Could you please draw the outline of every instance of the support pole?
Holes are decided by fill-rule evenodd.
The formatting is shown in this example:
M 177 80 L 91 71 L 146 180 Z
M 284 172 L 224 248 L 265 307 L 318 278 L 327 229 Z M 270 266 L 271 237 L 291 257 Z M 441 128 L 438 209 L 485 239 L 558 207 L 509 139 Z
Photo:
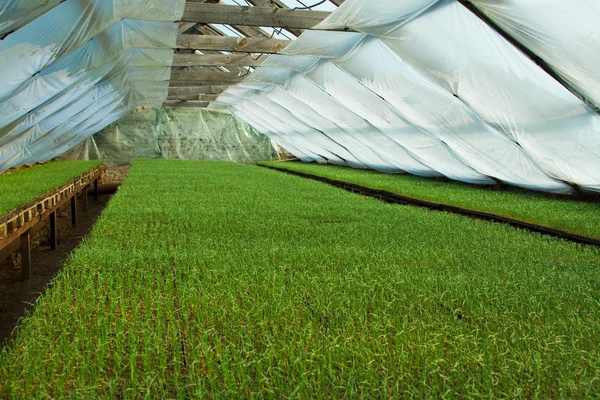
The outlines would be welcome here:
M 83 210 L 84 212 L 88 212 L 89 208 L 88 201 L 88 188 L 87 186 L 82 190 L 83 202 Z
M 30 235 L 30 231 L 28 230 L 20 236 L 21 265 L 22 279 L 26 280 L 30 279 L 32 275 L 31 266 L 31 256 Z
M 50 222 L 50 236 L 49 240 L 50 244 L 52 250 L 55 250 L 57 247 L 57 216 L 56 211 L 55 211 L 50 214 L 49 218 Z
M 73 197 L 71 197 L 71 209 L 72 225 L 74 228 L 77 224 L 77 210 L 76 199 L 76 195 L 73 195 Z
M 94 182 L 94 193 L 95 201 L 99 201 L 99 192 L 98 183 L 98 179 L 95 179 Z

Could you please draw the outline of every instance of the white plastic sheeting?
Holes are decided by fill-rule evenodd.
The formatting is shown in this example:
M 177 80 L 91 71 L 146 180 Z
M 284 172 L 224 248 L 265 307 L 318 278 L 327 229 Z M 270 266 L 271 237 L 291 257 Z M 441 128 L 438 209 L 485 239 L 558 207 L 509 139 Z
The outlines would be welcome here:
M 595 0 L 571 0 L 567 1 L 555 0 L 471 0 L 472 3 L 513 38 L 547 63 L 571 86 L 600 109 L 600 75 L 598 71 L 600 60 L 600 2 Z
M 15 30 L 35 19 L 59 4 L 62 0 L 30 0 L 24 1 L 4 0 L 0 0 L 0 36 Z
M 144 105 L 160 107 L 166 98 L 178 26 L 176 22 L 181 18 L 185 1 L 141 0 L 68 0 L 44 12 L 31 0 L 18 0 L 7 6 L 0 6 L 0 24 L 23 25 L 23 21 L 42 14 L 36 19 L 7 36 L 0 44 L 0 172 L 15 166 L 52 158 L 63 153 L 136 107 Z M 43 2 L 45 8 L 53 2 Z
M 211 107 L 225 107 L 271 136 L 273 140 L 304 160 L 326 161 L 389 171 L 400 171 L 427 176 L 441 175 L 469 183 L 488 184 L 498 181 L 526 188 L 557 193 L 570 193 L 572 184 L 593 191 L 600 191 L 600 116 L 457 0 L 380 0 L 346 0 L 338 10 L 315 28 L 323 31 L 307 31 L 280 55 L 272 56 L 239 86 L 228 89 Z M 548 57 L 548 63 L 569 78 L 574 86 L 587 86 L 586 96 L 598 98 L 594 84 L 600 77 L 594 61 L 600 41 L 600 25 L 586 22 L 571 36 L 566 29 L 576 23 L 577 17 L 558 30 L 559 40 L 543 52 L 541 35 L 551 30 L 549 21 L 559 18 L 560 7 L 553 10 L 540 2 L 494 1 L 481 0 L 473 2 L 499 22 L 518 21 L 510 26 L 525 37 L 529 21 L 538 34 L 528 44 L 542 57 Z M 581 32 L 591 43 L 580 41 L 576 56 L 571 57 L 576 39 Z M 579 15 L 585 7 L 561 15 Z M 359 33 L 327 31 L 348 28 Z M 596 5 L 590 5 L 590 12 L 598 10 Z M 570 58 L 572 63 L 562 62 L 562 58 Z M 519 10 L 529 11 L 522 18 Z
M 166 107 L 158 108 L 138 107 L 130 113 L 88 139 L 64 155 L 59 159 L 102 159 L 107 166 L 124 165 L 136 158 L 152 158 L 210 160 L 226 160 L 235 162 L 250 163 L 267 160 L 278 159 L 279 155 L 269 139 L 229 112 L 216 112 L 197 107 Z

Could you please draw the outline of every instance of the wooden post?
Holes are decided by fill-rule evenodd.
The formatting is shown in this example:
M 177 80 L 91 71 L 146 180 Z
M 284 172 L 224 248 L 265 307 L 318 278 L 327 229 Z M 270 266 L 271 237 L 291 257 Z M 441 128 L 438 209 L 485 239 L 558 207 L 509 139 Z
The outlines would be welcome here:
M 99 192 L 98 183 L 98 179 L 95 179 L 94 182 L 94 191 L 95 201 L 98 201 L 99 199 Z
M 77 224 L 77 212 L 76 199 L 76 195 L 73 195 L 71 198 L 71 209 L 72 225 L 74 228 Z
M 32 274 L 31 267 L 31 256 L 30 235 L 30 231 L 28 230 L 20 236 L 21 265 L 22 279 L 26 280 L 30 279 Z
M 57 247 L 57 216 L 56 211 L 51 213 L 49 217 L 50 223 L 50 236 L 49 240 L 51 248 L 51 249 L 55 250 Z
M 83 202 L 83 210 L 84 212 L 88 212 L 89 209 L 88 204 L 88 188 L 87 186 L 82 190 Z

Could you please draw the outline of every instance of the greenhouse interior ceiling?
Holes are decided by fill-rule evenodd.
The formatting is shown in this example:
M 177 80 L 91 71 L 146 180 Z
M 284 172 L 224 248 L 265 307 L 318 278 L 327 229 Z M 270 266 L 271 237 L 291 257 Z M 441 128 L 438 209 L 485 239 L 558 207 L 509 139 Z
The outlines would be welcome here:
M 600 399 L 600 0 L 0 0 L 0 399 Z
M 324 1 L 276 0 L 65 0 L 18 0 L 0 2 L 0 172 L 63 155 L 139 107 L 161 108 L 182 107 L 234 115 L 302 161 L 336 164 L 425 177 L 443 177 L 472 184 L 491 185 L 499 183 L 551 193 L 600 192 L 600 3 L 588 0 L 561 1 L 557 0 L 328 0 Z

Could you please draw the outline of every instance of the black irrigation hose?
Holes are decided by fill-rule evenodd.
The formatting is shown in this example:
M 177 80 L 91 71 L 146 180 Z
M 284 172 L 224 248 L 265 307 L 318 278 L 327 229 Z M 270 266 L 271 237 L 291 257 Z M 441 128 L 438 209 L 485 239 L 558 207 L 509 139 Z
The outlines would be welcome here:
M 516 228 L 519 228 L 565 240 L 571 241 L 576 243 L 600 247 L 600 240 L 578 235 L 547 227 L 489 213 L 471 210 L 449 205 L 435 203 L 404 196 L 394 193 L 382 190 L 369 188 L 362 186 L 342 181 L 327 178 L 319 176 L 272 166 L 260 165 L 262 167 L 322 182 L 355 193 L 376 198 L 387 203 L 409 205 L 425 208 L 432 210 L 443 211 L 487 221 L 506 224 Z

